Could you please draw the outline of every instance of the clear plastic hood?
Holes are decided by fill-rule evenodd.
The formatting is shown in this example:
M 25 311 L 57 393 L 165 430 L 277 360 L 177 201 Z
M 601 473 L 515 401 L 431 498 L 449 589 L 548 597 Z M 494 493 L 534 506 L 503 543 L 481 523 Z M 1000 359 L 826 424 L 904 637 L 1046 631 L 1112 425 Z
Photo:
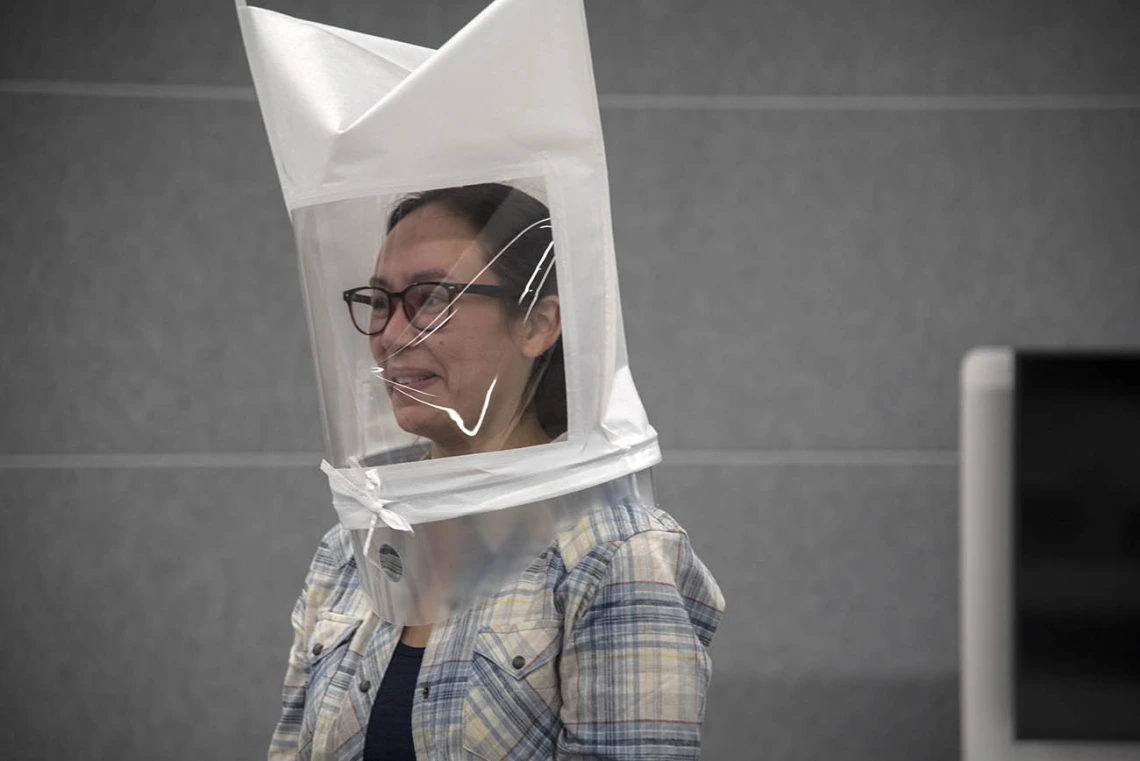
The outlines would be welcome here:
M 628 369 L 613 248 L 605 157 L 581 0 L 497 0 L 437 51 L 317 24 L 237 3 L 244 41 L 296 240 L 320 390 L 326 439 L 326 471 L 340 522 L 352 532 L 362 570 L 383 568 L 380 548 L 401 556 L 399 581 L 383 574 L 367 583 L 378 614 L 402 622 L 456 610 L 457 601 L 494 586 L 496 574 L 517 567 L 552 530 L 597 502 L 598 487 L 623 482 L 660 461 L 660 451 Z M 441 588 L 426 576 L 443 561 L 440 546 L 472 582 L 428 605 L 414 589 Z M 468 529 L 449 534 L 443 522 L 474 521 Z M 487 532 L 516 539 L 489 542 L 475 538 Z M 470 536 L 471 547 L 456 546 L 456 536 Z

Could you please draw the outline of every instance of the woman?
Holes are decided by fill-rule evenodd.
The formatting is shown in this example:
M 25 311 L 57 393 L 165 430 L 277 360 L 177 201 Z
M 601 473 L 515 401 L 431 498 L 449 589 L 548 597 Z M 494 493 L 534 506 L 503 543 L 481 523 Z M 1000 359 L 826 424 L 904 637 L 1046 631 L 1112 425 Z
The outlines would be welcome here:
M 711 667 L 707 650 L 724 606 L 715 581 L 693 553 L 684 530 L 664 512 L 628 497 L 590 512 L 556 538 L 520 577 L 468 612 L 433 626 L 400 627 L 379 620 L 367 607 L 347 533 L 338 526 L 323 538 L 293 614 L 295 637 L 284 687 L 284 711 L 270 747 L 270 758 L 372 759 L 545 759 L 552 758 L 685 759 L 699 756 L 700 730 Z M 374 359 L 386 382 L 399 427 L 428 439 L 432 458 L 541 445 L 561 436 L 567 428 L 560 317 L 548 213 L 540 202 L 508 186 L 489 184 L 433 191 L 406 197 L 394 210 L 371 284 L 345 293 L 357 329 L 368 335 Z

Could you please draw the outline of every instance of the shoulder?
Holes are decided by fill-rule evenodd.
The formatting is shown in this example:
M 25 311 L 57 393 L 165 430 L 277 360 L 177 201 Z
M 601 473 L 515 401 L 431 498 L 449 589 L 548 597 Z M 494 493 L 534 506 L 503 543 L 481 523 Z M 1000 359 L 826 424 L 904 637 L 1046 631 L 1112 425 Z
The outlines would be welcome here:
M 620 502 L 590 511 L 573 528 L 559 536 L 558 548 L 567 572 L 558 589 L 558 597 L 568 623 L 573 627 L 586 616 L 591 608 L 618 606 L 659 610 L 664 606 L 686 611 L 689 620 L 706 646 L 712 639 L 726 604 L 716 580 L 694 552 L 687 533 L 674 518 L 660 508 L 633 502 Z
M 338 523 L 325 533 L 319 543 L 306 576 L 303 596 L 306 608 L 313 614 L 334 613 L 349 616 L 363 615 L 364 602 L 359 575 L 349 533 Z
M 311 566 L 311 570 L 319 572 L 338 572 L 346 565 L 354 560 L 349 534 L 338 522 L 324 534 L 320 541 Z
M 567 572 L 572 572 L 582 561 L 599 554 L 611 553 L 636 536 L 649 533 L 649 540 L 669 541 L 675 539 L 687 539 L 687 533 L 673 518 L 660 508 L 635 501 L 622 501 L 593 509 L 584 515 L 570 528 L 560 534 L 557 540 L 557 547 Z

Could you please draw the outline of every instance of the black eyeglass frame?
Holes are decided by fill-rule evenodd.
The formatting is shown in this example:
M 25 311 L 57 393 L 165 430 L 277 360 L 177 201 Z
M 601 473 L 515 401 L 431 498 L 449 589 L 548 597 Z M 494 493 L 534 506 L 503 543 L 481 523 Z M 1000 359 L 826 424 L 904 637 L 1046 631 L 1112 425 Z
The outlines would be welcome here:
M 367 336 L 374 336 L 382 332 L 390 321 L 394 310 L 394 300 L 399 299 L 408 322 L 419 329 L 427 329 L 414 325 L 415 313 L 409 312 L 409 305 L 405 296 L 407 292 L 418 287 L 427 286 L 441 287 L 449 294 L 446 308 L 449 317 L 452 306 L 459 295 L 468 294 L 481 295 L 505 299 L 510 297 L 508 289 L 502 286 L 473 284 L 466 284 L 436 281 L 425 281 L 409 284 L 403 291 L 393 292 L 381 287 L 372 285 L 356 287 L 343 292 L 343 298 L 349 313 L 350 320 L 357 331 Z M 387 317 L 379 328 L 370 332 L 365 330 L 358 325 L 352 311 L 353 302 L 372 306 L 372 301 L 362 295 L 362 291 L 381 291 L 387 296 L 389 305 Z

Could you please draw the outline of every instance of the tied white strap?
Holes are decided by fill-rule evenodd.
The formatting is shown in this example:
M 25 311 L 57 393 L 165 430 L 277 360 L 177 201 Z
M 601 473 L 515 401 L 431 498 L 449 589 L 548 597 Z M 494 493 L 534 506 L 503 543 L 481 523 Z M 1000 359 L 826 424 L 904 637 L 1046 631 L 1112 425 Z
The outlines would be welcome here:
M 374 514 L 371 520 L 371 524 L 368 530 L 363 548 L 363 555 L 367 558 L 370 549 L 375 529 L 379 520 L 379 515 Z
M 380 478 L 373 468 L 365 471 L 366 489 L 361 489 L 346 476 L 326 461 L 322 460 L 321 469 L 342 494 L 352 497 L 374 514 L 366 541 L 366 549 L 370 544 L 373 532 L 378 522 L 382 522 L 392 529 L 414 533 L 412 526 L 403 516 L 386 507 L 393 500 L 386 500 L 376 495 L 380 487 Z

